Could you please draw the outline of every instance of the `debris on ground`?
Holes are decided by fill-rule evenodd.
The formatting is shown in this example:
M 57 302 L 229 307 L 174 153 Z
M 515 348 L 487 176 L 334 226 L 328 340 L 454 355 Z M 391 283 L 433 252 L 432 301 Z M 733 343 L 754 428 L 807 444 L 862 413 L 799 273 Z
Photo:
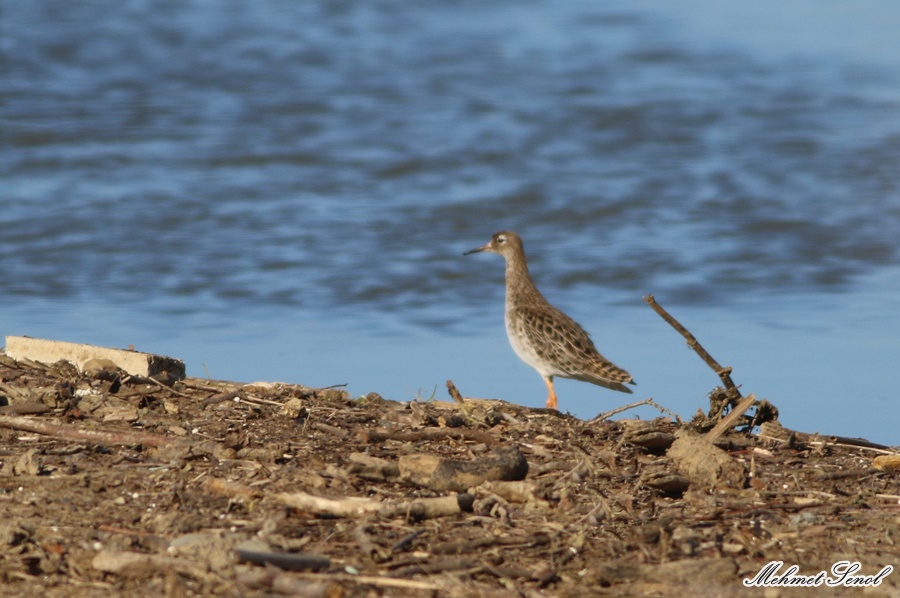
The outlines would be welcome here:
M 453 387 L 454 401 L 394 402 L 373 394 L 353 398 L 340 388 L 318 389 L 286 384 L 244 384 L 193 378 L 134 376 L 110 365 L 81 370 L 64 361 L 49 365 L 0 354 L 0 580 L 4 595 L 81 597 L 106 595 L 227 596 L 545 596 L 639 595 L 644 596 L 747 595 L 742 580 L 751 579 L 772 560 L 801 566 L 801 573 L 816 574 L 843 560 L 862 563 L 861 576 L 900 562 L 900 483 L 897 452 L 867 441 L 798 433 L 784 428 L 774 419 L 719 431 L 666 417 L 653 420 L 583 421 L 569 415 L 497 401 L 466 399 Z M 867 597 L 900 594 L 900 572 L 867 590 Z

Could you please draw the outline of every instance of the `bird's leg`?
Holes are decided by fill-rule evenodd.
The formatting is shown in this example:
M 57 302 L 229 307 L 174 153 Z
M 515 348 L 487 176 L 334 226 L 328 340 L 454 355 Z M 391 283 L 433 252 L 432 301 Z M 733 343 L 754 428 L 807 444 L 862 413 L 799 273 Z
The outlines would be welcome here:
M 557 401 L 557 397 L 553 385 L 553 380 L 552 376 L 543 377 L 544 380 L 549 392 L 546 404 L 547 408 L 558 410 Z

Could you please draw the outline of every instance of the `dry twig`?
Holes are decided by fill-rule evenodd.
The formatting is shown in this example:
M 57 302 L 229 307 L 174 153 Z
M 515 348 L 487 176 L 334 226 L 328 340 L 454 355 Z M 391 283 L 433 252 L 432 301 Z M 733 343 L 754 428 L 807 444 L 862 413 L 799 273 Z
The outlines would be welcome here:
M 652 398 L 647 398 L 647 399 L 619 407 L 609 411 L 599 414 L 590 420 L 588 421 L 591 423 L 608 419 L 613 416 L 628 410 L 645 405 L 649 405 L 653 402 Z
M 161 448 L 179 444 L 187 444 L 186 439 L 169 437 L 147 433 L 126 431 L 114 432 L 81 428 L 73 425 L 55 424 L 35 419 L 10 416 L 0 416 L 0 427 L 26 431 L 67 440 L 83 440 L 105 445 L 133 446 L 138 445 L 148 446 Z
M 706 434 L 706 439 L 713 443 L 727 431 L 732 428 L 748 409 L 753 406 L 756 401 L 755 397 L 752 393 L 745 398 L 722 419 Z
M 628 410 L 645 405 L 653 407 L 672 418 L 681 425 L 682 421 L 679 415 L 657 403 L 651 396 L 646 399 L 626 405 L 600 414 L 588 421 L 591 423 L 601 421 Z
M 653 295 L 651 294 L 644 297 L 645 302 L 686 339 L 688 346 L 696 352 L 704 361 L 721 379 L 726 389 L 738 392 L 735 384 L 731 379 L 730 375 L 732 371 L 732 367 L 722 367 L 700 344 L 693 335 L 661 306 L 656 301 Z

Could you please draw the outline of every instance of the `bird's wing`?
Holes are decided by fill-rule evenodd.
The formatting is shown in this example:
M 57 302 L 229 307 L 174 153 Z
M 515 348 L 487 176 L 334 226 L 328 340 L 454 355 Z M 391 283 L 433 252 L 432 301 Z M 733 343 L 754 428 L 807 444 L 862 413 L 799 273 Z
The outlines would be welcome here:
M 623 384 L 633 382 L 630 374 L 618 367 L 601 355 L 594 345 L 589 335 L 580 325 L 567 315 L 551 306 L 545 305 L 540 307 L 522 306 L 517 308 L 523 331 L 533 347 L 540 347 L 542 358 L 552 363 L 559 372 L 560 376 L 589 382 L 623 392 L 632 392 Z

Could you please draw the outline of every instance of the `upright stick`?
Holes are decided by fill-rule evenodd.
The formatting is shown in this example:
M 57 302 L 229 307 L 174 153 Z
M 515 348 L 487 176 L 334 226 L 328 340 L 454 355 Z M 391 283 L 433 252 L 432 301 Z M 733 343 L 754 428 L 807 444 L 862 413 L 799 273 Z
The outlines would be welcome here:
M 662 307 L 656 301 L 653 295 L 651 294 L 644 297 L 645 302 L 686 339 L 687 345 L 697 353 L 716 373 L 719 376 L 727 390 L 733 390 L 737 392 L 737 387 L 731 379 L 730 375 L 732 371 L 731 367 L 722 367 L 700 344 L 693 335 Z M 740 397 L 739 391 L 737 396 Z

